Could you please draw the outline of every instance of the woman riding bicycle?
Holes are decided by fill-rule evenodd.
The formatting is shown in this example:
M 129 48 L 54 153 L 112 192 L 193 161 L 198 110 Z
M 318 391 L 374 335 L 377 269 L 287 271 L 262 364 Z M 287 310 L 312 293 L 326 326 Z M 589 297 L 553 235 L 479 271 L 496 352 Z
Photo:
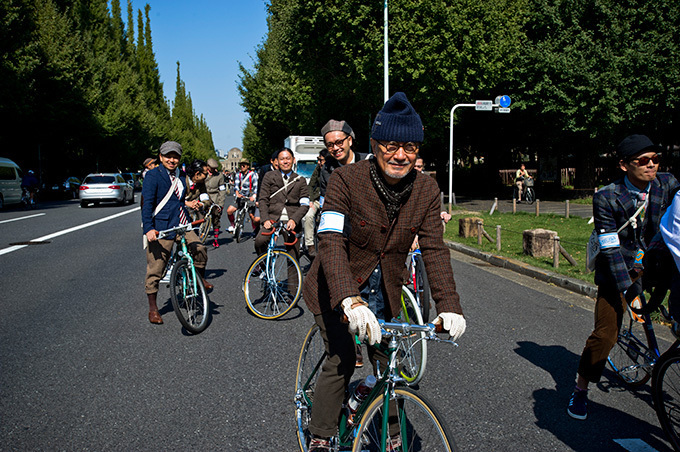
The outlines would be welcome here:
M 516 172 L 515 182 L 518 202 L 521 202 L 525 187 L 525 179 L 531 179 L 531 177 L 526 169 L 524 164 L 521 164 L 520 168 Z

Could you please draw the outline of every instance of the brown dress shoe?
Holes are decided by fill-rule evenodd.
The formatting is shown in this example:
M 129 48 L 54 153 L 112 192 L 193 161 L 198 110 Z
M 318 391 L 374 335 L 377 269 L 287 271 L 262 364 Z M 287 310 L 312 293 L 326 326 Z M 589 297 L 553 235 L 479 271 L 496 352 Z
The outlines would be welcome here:
M 148 315 L 148 316 L 150 323 L 155 324 L 163 324 L 163 321 L 161 316 L 159 312 L 157 311 L 150 311 Z
M 215 287 L 212 284 L 207 281 L 208 280 L 203 279 L 204 286 L 206 290 L 211 290 Z

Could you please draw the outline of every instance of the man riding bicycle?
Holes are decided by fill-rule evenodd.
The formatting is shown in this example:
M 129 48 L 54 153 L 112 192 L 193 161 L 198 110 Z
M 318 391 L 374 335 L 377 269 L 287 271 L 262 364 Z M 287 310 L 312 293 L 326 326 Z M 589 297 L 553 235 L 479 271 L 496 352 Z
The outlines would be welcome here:
M 374 158 L 335 168 L 329 180 L 318 233 L 320 250 L 303 284 L 303 297 L 318 324 L 328 355 L 316 383 L 314 403 L 309 429 L 313 436 L 309 446 L 309 452 L 329 451 L 331 447 L 329 438 L 336 434 L 346 390 L 355 369 L 355 332 L 363 339 L 367 336 L 372 345 L 381 341 L 381 331 L 377 318 L 392 319 L 401 311 L 401 291 L 404 263 L 415 235 L 419 233 L 423 259 L 431 274 L 430 284 L 439 316 L 438 320 L 455 340 L 463 334 L 466 324 L 455 287 L 448 249 L 444 243 L 439 206 L 439 189 L 433 179 L 413 170 L 420 144 L 423 140 L 423 124 L 404 94 L 400 92 L 390 98 L 376 117 L 372 130 L 371 146 Z M 377 358 L 381 363 L 381 370 L 387 368 L 385 354 L 372 347 L 368 351 L 372 364 Z M 401 445 L 396 433 L 390 443 L 391 450 Z M 343 315 L 348 319 L 349 325 L 343 322 Z
M 231 224 L 228 229 L 228 232 L 233 233 L 235 229 L 235 222 L 234 213 L 241 207 L 242 203 L 249 201 L 255 202 L 258 188 L 258 174 L 250 169 L 250 164 L 249 160 L 244 158 L 239 163 L 239 172 L 234 175 L 234 191 L 237 202 L 237 206 L 231 205 L 227 207 L 227 215 Z M 254 203 L 249 209 L 249 213 L 252 223 L 253 231 L 257 230 L 260 222 L 259 213 L 256 209 Z
M 219 162 L 211 157 L 207 162 L 209 169 L 209 173 L 205 182 L 205 185 L 211 202 L 217 206 L 217 210 L 213 214 L 214 238 L 213 245 L 215 248 L 219 247 L 218 238 L 220 230 L 220 226 L 221 212 L 224 206 L 227 190 L 227 181 L 226 177 L 219 169 Z

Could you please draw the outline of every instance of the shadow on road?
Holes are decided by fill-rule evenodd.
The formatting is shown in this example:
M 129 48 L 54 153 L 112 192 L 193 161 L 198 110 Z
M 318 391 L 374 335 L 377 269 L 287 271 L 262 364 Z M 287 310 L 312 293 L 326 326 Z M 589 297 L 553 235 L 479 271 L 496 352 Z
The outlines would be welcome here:
M 526 341 L 517 342 L 516 353 L 534 365 L 548 372 L 555 382 L 555 388 L 540 388 L 533 391 L 535 417 L 537 426 L 552 433 L 555 437 L 575 451 L 590 452 L 609 450 L 626 450 L 616 446 L 615 440 L 626 439 L 640 439 L 658 451 L 666 451 L 670 450 L 667 444 L 663 441 L 664 435 L 657 423 L 653 425 L 629 413 L 590 401 L 588 406 L 589 416 L 587 420 L 581 421 L 570 418 L 566 412 L 567 404 L 575 383 L 575 371 L 580 357 L 562 346 L 545 346 Z M 616 382 L 616 376 L 611 372 L 606 372 L 601 383 L 591 389 L 609 392 L 627 390 Z M 653 410 L 647 386 L 635 393 L 637 397 L 647 403 L 636 406 L 636 410 Z

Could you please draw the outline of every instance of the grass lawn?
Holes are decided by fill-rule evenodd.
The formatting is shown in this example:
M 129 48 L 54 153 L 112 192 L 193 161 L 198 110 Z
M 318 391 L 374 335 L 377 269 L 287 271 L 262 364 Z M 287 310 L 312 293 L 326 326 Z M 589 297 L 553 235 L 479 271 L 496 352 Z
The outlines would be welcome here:
M 586 250 L 586 245 L 593 229 L 593 225 L 588 223 L 588 219 L 572 217 L 568 219 L 563 216 L 547 214 L 537 217 L 533 214 L 519 212 L 515 214 L 497 212 L 492 215 L 482 212 L 472 212 L 460 210 L 454 210 L 452 219 L 448 224 L 444 235 L 446 239 L 480 249 L 486 252 L 500 255 L 528 263 L 533 266 L 593 283 L 594 274 L 586 272 L 585 266 Z M 559 268 L 554 269 L 552 258 L 534 258 L 523 253 L 523 230 L 538 228 L 552 230 L 557 232 L 562 246 L 577 262 L 579 266 L 572 266 L 564 257 L 560 256 Z M 494 239 L 494 244 L 483 238 L 481 246 L 477 244 L 477 238 L 463 238 L 458 235 L 458 219 L 470 216 L 482 218 L 486 232 Z M 495 241 L 497 224 L 501 226 L 501 252 L 497 251 Z

